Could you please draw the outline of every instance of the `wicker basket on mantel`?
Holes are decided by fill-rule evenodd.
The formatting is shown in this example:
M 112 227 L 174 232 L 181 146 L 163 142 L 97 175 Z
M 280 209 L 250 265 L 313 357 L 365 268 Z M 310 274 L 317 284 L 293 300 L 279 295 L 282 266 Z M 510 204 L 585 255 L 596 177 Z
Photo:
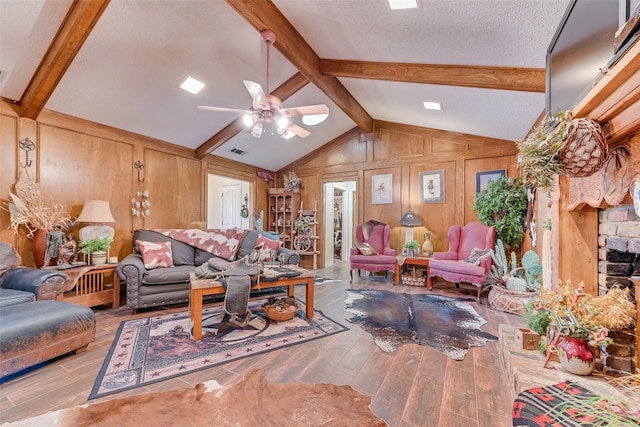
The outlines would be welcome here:
M 567 136 L 567 140 L 564 146 L 558 154 L 558 160 L 564 167 L 564 174 L 569 177 L 575 178 L 591 176 L 602 168 L 608 159 L 608 147 L 606 143 L 606 137 L 602 128 L 599 123 L 593 120 L 585 118 L 570 119 L 569 115 Z

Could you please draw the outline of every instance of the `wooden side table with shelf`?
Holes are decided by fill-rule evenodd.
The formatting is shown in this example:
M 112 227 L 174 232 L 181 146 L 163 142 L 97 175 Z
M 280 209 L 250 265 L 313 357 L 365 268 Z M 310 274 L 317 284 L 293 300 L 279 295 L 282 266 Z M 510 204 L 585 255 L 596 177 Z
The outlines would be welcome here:
M 118 264 L 91 265 L 85 265 L 59 270 L 69 275 L 71 279 L 68 290 L 58 296 L 59 300 L 77 303 L 88 307 L 92 307 L 112 303 L 112 308 L 118 308 L 120 301 L 120 282 L 115 270 Z M 55 269 L 57 267 L 47 267 Z
M 429 268 L 430 258 L 426 257 L 405 257 L 404 255 L 400 255 L 396 257 L 396 261 L 394 275 L 394 285 L 401 284 L 401 272 L 404 266 L 420 266 L 425 267 L 426 281 L 426 285 L 428 289 L 432 289 L 432 283 Z M 398 259 L 402 257 L 405 260 Z

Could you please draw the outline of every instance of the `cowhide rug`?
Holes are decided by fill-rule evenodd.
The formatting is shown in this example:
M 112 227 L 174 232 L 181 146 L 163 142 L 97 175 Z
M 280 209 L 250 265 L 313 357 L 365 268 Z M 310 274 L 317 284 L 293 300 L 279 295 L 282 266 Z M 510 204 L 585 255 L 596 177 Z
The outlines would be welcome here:
M 415 343 L 434 348 L 455 360 L 462 360 L 471 346 L 483 346 L 487 341 L 497 341 L 497 337 L 481 330 L 481 326 L 487 322 L 467 302 L 449 297 L 430 294 L 408 294 L 377 290 L 365 290 L 347 289 L 346 311 L 355 315 L 348 320 L 352 323 L 361 325 L 363 329 L 372 334 L 375 343 L 385 352 L 390 352 L 407 343 Z
M 236 384 L 221 386 L 215 381 L 198 384 L 195 388 L 153 393 L 89 404 L 48 413 L 6 426 L 71 426 L 75 427 L 88 426 L 195 426 L 217 427 L 232 426 L 237 427 L 252 426 L 388 426 L 385 421 L 375 416 L 370 410 L 371 398 L 358 392 L 348 385 L 290 383 L 276 384 L 266 381 L 262 369 L 251 369 L 246 372 L 242 381 Z

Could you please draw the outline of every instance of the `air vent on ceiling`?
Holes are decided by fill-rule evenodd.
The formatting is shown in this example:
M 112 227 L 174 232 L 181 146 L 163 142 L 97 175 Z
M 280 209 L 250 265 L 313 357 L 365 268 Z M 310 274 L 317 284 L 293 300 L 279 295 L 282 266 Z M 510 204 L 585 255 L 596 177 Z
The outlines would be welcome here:
M 247 152 L 236 148 L 232 148 L 230 151 L 235 154 L 240 155 L 245 155 L 246 153 Z

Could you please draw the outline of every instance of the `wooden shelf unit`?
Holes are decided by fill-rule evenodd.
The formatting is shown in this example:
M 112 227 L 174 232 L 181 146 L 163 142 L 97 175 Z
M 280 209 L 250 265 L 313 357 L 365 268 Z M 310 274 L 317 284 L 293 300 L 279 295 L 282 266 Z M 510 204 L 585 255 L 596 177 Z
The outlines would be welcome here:
M 310 227 L 310 232 L 308 233 L 311 243 L 311 247 L 307 250 L 300 250 L 296 247 L 294 241 L 294 246 L 300 256 L 313 256 L 313 269 L 317 269 L 318 264 L 317 261 L 320 251 L 318 250 L 320 237 L 318 236 L 317 229 L 318 224 L 317 217 L 317 201 L 316 201 L 312 210 L 304 210 L 302 202 L 300 204 L 300 208 L 298 212 L 298 217 L 304 217 L 307 221 Z
M 270 189 L 268 197 L 268 227 L 269 231 L 273 231 L 278 233 L 282 242 L 282 246 L 288 249 L 294 250 L 295 229 L 294 224 L 298 212 L 300 208 L 300 193 L 296 192 L 285 192 L 284 189 Z

